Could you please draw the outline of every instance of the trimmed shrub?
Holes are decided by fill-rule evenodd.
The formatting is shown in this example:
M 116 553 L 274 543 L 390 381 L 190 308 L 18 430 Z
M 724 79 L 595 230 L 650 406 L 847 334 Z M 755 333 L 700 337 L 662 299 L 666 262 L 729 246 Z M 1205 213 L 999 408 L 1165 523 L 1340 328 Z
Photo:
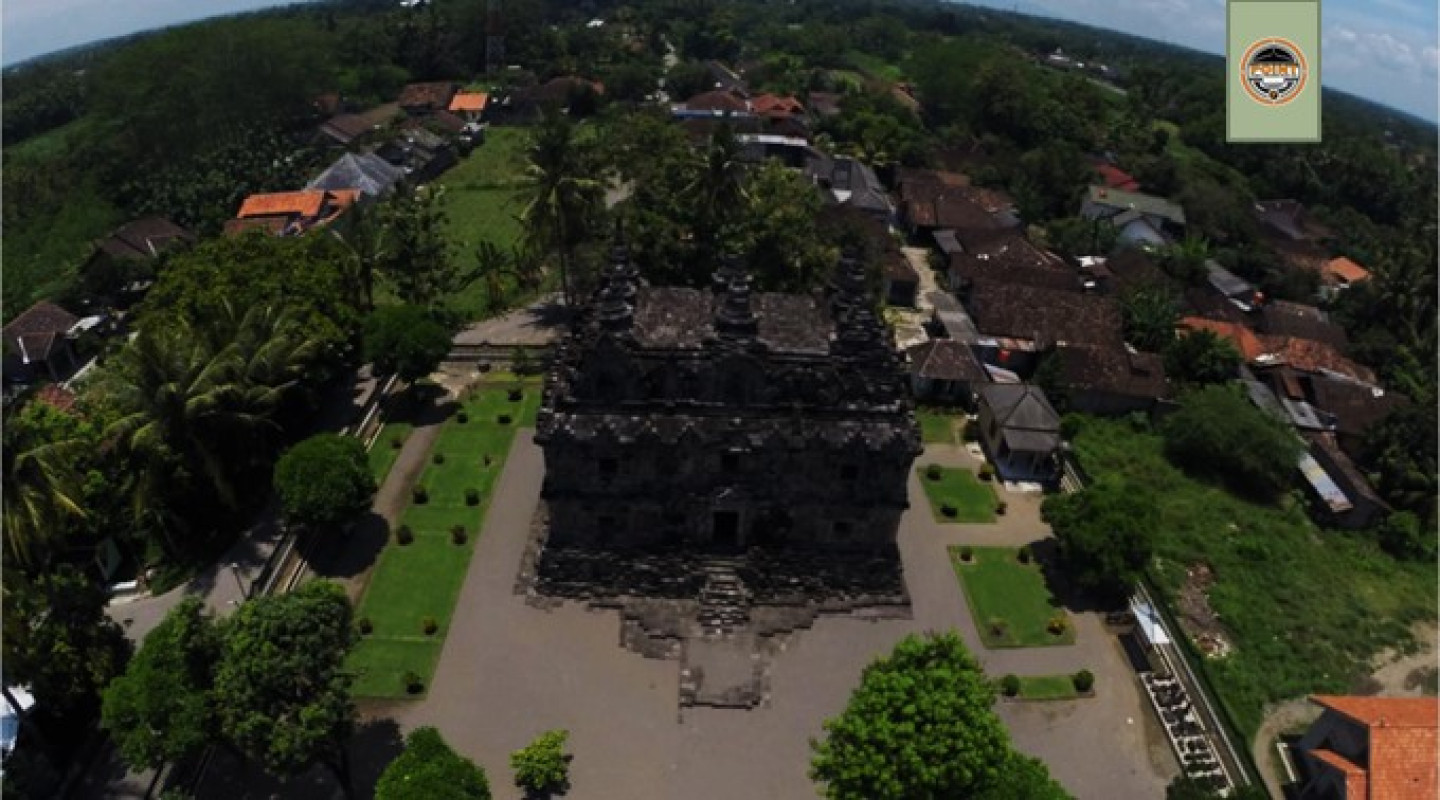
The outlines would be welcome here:
M 390 444 L 393 449 L 401 449 L 403 446 L 403 438 L 397 435 L 398 436 L 393 436 L 390 440 Z
M 395 532 L 396 543 L 402 546 L 411 544 L 415 538 L 412 530 L 407 524 L 402 524 Z
M 417 505 L 423 505 L 429 501 L 428 491 L 423 484 L 417 484 L 412 489 L 412 502 Z
M 1066 632 L 1069 626 L 1069 623 L 1066 617 L 1062 615 L 1056 615 L 1049 620 L 1047 624 L 1047 630 L 1051 635 L 1060 636 Z
M 1021 563 L 1028 564 L 1032 562 L 1033 554 L 1029 545 L 1024 545 L 1017 550 L 1017 558 Z
M 511 415 L 507 414 L 501 414 L 497 416 L 497 422 L 502 425 L 509 425 L 512 421 Z
M 1008 509 L 1008 503 L 1005 501 L 999 501 L 995 507 L 995 513 L 998 515 L 1005 515 Z
M 441 452 L 437 452 L 432 455 L 432 462 L 437 465 L 441 465 L 445 463 L 445 454 Z
M 523 389 L 516 387 L 518 388 L 511 388 L 507 393 L 507 398 L 509 402 L 519 402 L 523 397 Z
M 1087 669 L 1083 669 L 1072 675 L 1072 682 L 1078 692 L 1088 692 L 1093 688 L 1094 682 L 1094 675 Z
M 969 562 L 973 560 L 974 554 L 973 547 L 967 545 L 960 548 L 959 554 L 962 561 Z
M 424 689 L 424 685 L 422 680 L 418 674 L 412 671 L 407 671 L 402 677 L 402 684 L 408 694 L 420 694 Z
M 450 531 L 452 542 L 457 545 L 463 545 L 467 541 L 468 535 L 464 525 L 457 524 L 451 527 Z
M 991 481 L 994 477 L 994 468 L 989 462 L 985 462 L 980 468 L 978 472 L 979 479 L 983 481 Z
M 465 504 L 468 506 L 475 506 L 479 505 L 481 499 L 481 495 L 478 489 L 472 488 L 467 488 L 464 494 Z
M 1004 637 L 1008 629 L 1007 623 L 999 618 L 990 620 L 988 624 L 988 630 L 992 637 L 996 638 L 1000 638 Z
M 373 631 L 373 622 L 367 617 L 362 617 L 357 620 L 356 625 L 358 632 L 362 635 L 370 635 Z
M 435 634 L 438 630 L 438 623 L 434 617 L 425 617 L 422 621 L 422 630 L 425 635 L 430 636 Z
M 976 442 L 979 438 L 979 424 L 977 420 L 970 419 L 966 421 L 962 428 L 962 440 L 965 442 Z
M 949 503 L 945 503 L 941 505 L 941 511 L 942 515 L 948 518 L 953 518 L 957 516 L 958 512 L 957 507 Z
M 465 410 L 459 410 L 455 416 L 455 421 L 460 424 L 464 424 L 468 422 L 469 419 L 468 414 Z
M 925 474 L 928 479 L 932 481 L 938 481 L 942 478 L 943 474 L 941 466 L 937 464 L 931 464 L 926 467 Z
M 492 455 L 486 454 L 482 456 L 482 462 L 483 466 L 488 467 L 492 465 L 493 461 Z
M 1000 684 L 1002 693 L 1007 697 L 1014 697 L 1018 695 L 1020 691 L 1021 685 L 1020 679 L 1014 674 L 1007 674 L 1001 679 Z

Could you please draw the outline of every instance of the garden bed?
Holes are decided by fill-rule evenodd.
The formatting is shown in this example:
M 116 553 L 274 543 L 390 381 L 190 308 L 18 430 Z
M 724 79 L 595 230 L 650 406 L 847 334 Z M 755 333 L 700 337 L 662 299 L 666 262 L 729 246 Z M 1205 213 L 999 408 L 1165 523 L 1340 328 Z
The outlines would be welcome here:
M 991 648 L 1050 646 L 1072 644 L 1075 640 L 1073 622 L 1050 593 L 1039 564 L 1020 562 L 1018 548 L 998 547 L 951 547 L 950 556 L 983 644 Z M 965 561 L 962 554 L 967 551 L 971 553 L 970 561 Z
M 987 523 L 994 522 L 999 501 L 992 486 L 979 480 L 971 470 L 960 468 L 940 468 L 938 480 L 932 480 L 928 466 L 917 470 L 936 521 L 944 523 Z
M 408 672 L 418 676 L 422 687 L 429 685 L 497 480 L 518 428 L 532 427 L 539 402 L 539 388 L 528 384 L 518 402 L 509 400 L 509 385 L 485 387 L 461 403 L 465 421 L 457 413 L 444 423 L 416 486 L 425 488 L 425 502 L 418 502 L 415 493 L 395 528 L 409 530 L 411 542 L 401 545 L 393 532 L 356 610 L 356 619 L 368 621 L 371 627 L 350 658 L 349 667 L 357 673 L 356 696 L 391 698 L 411 696 L 403 678 Z M 457 542 L 452 529 L 463 529 L 463 541 Z M 509 425 L 497 422 L 501 414 L 513 418 Z M 425 621 L 434 620 L 434 631 L 425 632 Z M 466 498 L 471 490 L 478 492 L 478 498 Z

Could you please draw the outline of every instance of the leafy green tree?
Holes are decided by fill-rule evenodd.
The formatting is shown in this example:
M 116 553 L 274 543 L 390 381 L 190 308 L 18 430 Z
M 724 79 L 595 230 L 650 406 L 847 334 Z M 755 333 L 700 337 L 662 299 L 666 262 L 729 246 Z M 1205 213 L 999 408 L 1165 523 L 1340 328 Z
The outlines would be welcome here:
M 1235 379 L 1242 361 L 1241 356 L 1231 342 L 1207 330 L 1190 331 L 1176 338 L 1167 345 L 1163 351 L 1166 375 L 1174 381 L 1198 384 L 1213 384 L 1222 383 Z
M 545 731 L 527 746 L 511 754 L 511 766 L 515 773 L 516 786 L 530 792 L 562 791 L 568 788 L 568 768 L 570 757 L 565 751 L 565 745 L 568 738 L 568 731 L 561 729 Z
M 1378 487 L 1384 498 L 1394 506 L 1415 512 L 1424 521 L 1423 528 L 1433 531 L 1435 516 L 1434 500 L 1437 486 L 1437 422 L 1431 409 L 1418 402 L 1395 409 L 1365 434 L 1365 462 L 1372 465 L 1379 476 Z
M 1167 455 L 1180 466 L 1225 481 L 1236 492 L 1268 500 L 1289 486 L 1302 450 L 1299 440 L 1286 426 L 1256 407 L 1239 391 L 1226 386 L 1207 386 L 1182 396 L 1180 410 L 1167 417 L 1161 427 Z
M 76 457 L 86 446 L 59 412 L 44 403 L 33 403 L 6 421 L 3 430 L 3 495 L 3 528 L 4 552 L 14 566 L 33 567 L 42 563 L 70 522 L 85 516 L 82 477 L 75 467 Z
M 804 177 L 774 160 L 765 163 L 750 173 L 745 185 L 749 211 L 742 219 L 744 245 L 757 289 L 768 291 L 807 292 L 829 277 L 836 253 L 815 235 L 815 219 L 821 207 L 820 197 Z
M 1077 585 L 1108 600 L 1123 600 L 1142 576 L 1152 554 L 1151 506 L 1127 483 L 1101 481 L 1077 493 L 1048 497 L 1042 505 L 1042 513 L 1058 539 L 1060 557 Z
M 1180 318 L 1179 305 L 1171 294 L 1160 288 L 1142 288 L 1125 293 L 1121 298 L 1121 308 L 1125 340 L 1141 351 L 1161 353 L 1175 338 L 1175 328 Z
M 422 188 L 414 191 L 396 193 L 381 210 L 385 248 L 376 262 L 377 270 L 403 303 L 424 306 L 435 306 L 466 284 L 458 266 L 451 257 L 445 234 L 446 217 L 440 205 L 442 189 Z
M 1159 262 L 1168 274 L 1189 285 L 1198 284 L 1205 279 L 1205 262 L 1210 258 L 1210 245 L 1209 240 L 1199 236 L 1189 235 L 1179 242 L 1169 246 L 1160 253 Z
M 1237 787 L 1227 794 L 1221 794 L 1218 788 L 1203 780 L 1181 775 L 1174 779 L 1166 788 L 1165 800 L 1221 800 L 1225 798 L 1232 800 L 1265 800 L 1270 796 L 1263 786 L 1255 784 Z
M 334 434 L 318 434 L 300 442 L 281 456 L 274 469 L 274 484 L 286 516 L 298 522 L 325 527 L 335 527 L 353 519 L 369 508 L 377 487 L 369 466 L 367 452 L 358 439 Z
M 259 598 L 243 604 L 223 625 L 224 643 L 215 678 L 213 697 L 222 735 L 246 756 L 274 775 L 293 775 L 319 761 L 334 770 L 348 796 L 352 794 L 346 745 L 353 729 L 355 710 L 349 691 L 354 677 L 345 667 L 345 660 L 354 643 L 352 612 L 343 588 L 333 583 L 315 580 L 288 594 Z
M 109 597 L 105 587 L 68 564 L 32 578 L 10 571 L 3 584 L 4 603 L 3 661 L 7 683 L 29 686 L 37 701 L 58 716 L 92 713 L 98 704 L 101 690 L 123 671 L 132 649 L 121 628 L 104 613 Z
M 990 682 L 957 635 L 950 633 L 923 637 L 910 636 L 900 642 L 892 653 L 866 666 L 860 684 L 841 715 L 824 722 L 825 738 L 812 742 L 811 778 L 822 783 L 825 796 L 837 800 L 900 800 L 926 797 L 1065 798 L 1065 793 L 1045 777 L 1045 766 L 1014 753 L 1002 723 L 991 709 L 996 697 Z M 1042 789 L 1038 794 L 1024 795 L 1025 787 Z
M 1050 220 L 1045 226 L 1045 239 L 1051 249 L 1061 254 L 1074 258 L 1087 255 L 1106 256 L 1114 250 L 1117 242 L 1117 233 L 1115 227 L 1107 222 L 1071 216 Z
M 425 307 L 411 305 L 383 306 L 372 313 L 366 323 L 364 333 L 364 355 L 382 373 L 395 373 L 408 383 L 433 373 L 451 349 L 452 337 L 449 328 L 441 322 Z
M 564 115 L 548 112 L 537 129 L 529 152 L 527 201 L 520 215 L 527 240 L 536 252 L 553 253 L 558 257 L 563 299 L 568 306 L 574 302 L 572 275 L 576 249 L 587 239 L 600 211 L 603 189 L 601 182 L 594 178 L 576 135 L 574 124 Z
M 189 597 L 176 606 L 148 636 L 124 673 L 111 682 L 104 692 L 101 723 L 118 746 L 126 762 L 135 769 L 154 768 L 193 755 L 217 738 L 217 727 L 209 695 L 221 646 L 220 632 L 199 598 Z
M 665 77 L 665 87 L 673 102 L 681 102 L 713 88 L 712 79 L 706 66 L 698 61 L 680 61 L 670 68 Z
M 406 738 L 405 749 L 384 769 L 376 786 L 376 800 L 489 800 L 491 793 L 485 772 L 470 760 L 458 755 L 444 740 L 434 727 L 415 728 Z

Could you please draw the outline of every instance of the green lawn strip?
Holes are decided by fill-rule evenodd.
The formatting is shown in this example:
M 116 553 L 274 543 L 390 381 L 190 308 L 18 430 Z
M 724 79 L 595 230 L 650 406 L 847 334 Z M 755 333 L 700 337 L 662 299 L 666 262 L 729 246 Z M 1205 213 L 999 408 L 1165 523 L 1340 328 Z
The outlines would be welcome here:
M 940 481 L 929 479 L 925 467 L 919 467 L 918 473 L 936 520 L 943 523 L 987 523 L 995 521 L 995 510 L 998 500 L 992 486 L 979 480 L 971 470 L 960 468 L 942 468 Z M 948 517 L 943 514 L 942 507 L 948 503 L 956 508 L 956 516 Z
M 1072 443 L 1084 469 L 1094 480 L 1122 480 L 1152 508 L 1156 560 L 1150 574 L 1170 608 L 1191 564 L 1207 562 L 1216 578 L 1207 595 L 1235 650 L 1226 658 L 1199 661 L 1244 736 L 1253 737 L 1266 704 L 1309 694 L 1346 694 L 1369 669 L 1370 658 L 1383 648 L 1413 644 L 1410 625 L 1433 618 L 1437 584 L 1434 564 L 1400 563 L 1380 550 L 1367 533 L 1324 530 L 1310 522 L 1301 504 L 1288 500 L 1283 507 L 1259 505 L 1239 499 L 1221 488 L 1190 478 L 1167 461 L 1160 436 L 1135 430 L 1125 423 L 1086 418 Z
M 1017 559 L 1017 548 L 999 547 L 974 547 L 972 563 L 964 563 L 960 557 L 960 547 L 950 547 L 950 556 L 983 643 L 990 648 L 1027 647 L 1072 644 L 1075 640 L 1073 624 L 1047 588 L 1041 568 L 1035 563 L 1023 564 Z M 1048 623 L 1057 615 L 1066 619 L 1064 633 L 1056 636 L 1047 630 Z M 991 625 L 999 620 L 1003 625 L 1003 632 L 997 635 Z
M 474 150 L 435 182 L 444 189 L 442 207 L 446 215 L 446 238 L 450 242 L 453 256 L 465 267 L 473 266 L 477 244 L 486 240 L 506 252 L 524 232 L 517 218 L 522 209 L 522 189 L 525 178 L 525 149 L 530 136 L 524 128 L 492 127 L 487 131 L 485 143 Z M 447 300 L 452 309 L 470 318 L 481 318 L 488 310 L 485 281 L 477 280 Z M 507 275 L 502 282 L 507 293 L 513 293 L 516 287 Z
M 378 483 L 383 483 L 397 459 L 403 445 L 413 430 L 413 425 L 408 422 L 390 422 L 385 424 L 368 453 L 370 468 Z M 399 447 L 394 443 L 398 441 Z
M 916 413 L 922 429 L 922 438 L 925 443 L 955 444 L 955 424 L 958 417 L 940 411 L 928 409 L 922 409 Z
M 350 657 L 347 665 L 356 675 L 353 691 L 354 696 L 377 698 L 410 698 L 403 685 L 403 675 L 411 670 L 422 676 L 432 675 L 444 643 L 433 637 L 399 639 L 371 636 L 362 637 Z M 428 676 L 422 680 L 428 684 Z
M 461 403 L 469 418 L 464 424 L 452 417 L 442 427 L 419 481 L 428 488 L 429 500 L 422 504 L 409 504 L 399 520 L 413 530 L 414 541 L 401 547 L 392 537 L 382 554 L 355 616 L 371 620 L 373 631 L 351 657 L 351 667 L 364 675 L 356 683 L 357 696 L 406 697 L 401 676 L 413 671 L 428 685 L 439 649 L 446 635 L 492 493 L 515 433 L 523 425 L 532 425 L 539 402 L 539 387 L 527 386 L 520 401 L 508 400 L 510 386 L 485 387 Z M 453 544 L 448 530 L 456 524 L 464 524 L 469 535 L 464 545 Z M 481 492 L 480 506 L 465 505 L 464 490 L 473 487 Z M 424 618 L 432 616 L 440 627 L 432 637 L 423 636 Z M 417 638 L 434 640 L 433 651 L 405 643 Z M 503 426 L 494 420 L 503 412 L 512 416 L 512 423 Z M 435 464 L 433 453 L 445 453 L 444 463 Z M 483 465 L 484 454 L 491 454 L 491 464 Z
M 1073 678 L 1069 675 L 1043 675 L 1039 676 L 1018 676 L 1020 681 L 1020 687 L 1019 698 L 1025 700 L 1061 700 L 1078 698 L 1080 694 L 1075 688 Z

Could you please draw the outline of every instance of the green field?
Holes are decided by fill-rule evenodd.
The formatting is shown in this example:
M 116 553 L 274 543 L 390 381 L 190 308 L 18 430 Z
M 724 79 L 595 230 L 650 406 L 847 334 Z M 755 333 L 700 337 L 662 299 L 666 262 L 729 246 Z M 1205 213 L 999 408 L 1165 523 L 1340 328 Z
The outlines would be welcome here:
M 921 427 L 923 441 L 928 444 L 932 443 L 955 444 L 955 426 L 960 417 L 953 414 L 948 414 L 938 409 L 919 409 L 916 414 Z
M 413 429 L 413 425 L 407 421 L 386 422 L 368 453 L 369 465 L 378 485 L 383 482 L 398 458 L 401 448 Z
M 1020 682 L 1019 698 L 1026 700 L 1058 700 L 1073 699 L 1080 696 L 1075 687 L 1071 675 L 1044 675 L 1040 676 L 1019 676 Z
M 972 563 L 963 563 L 959 548 L 951 547 L 950 556 L 983 643 L 990 648 L 1043 646 L 1072 644 L 1075 639 L 1073 625 L 1048 588 L 1039 565 L 1035 563 L 1024 564 L 1019 561 L 1016 548 L 1000 547 L 974 547 Z M 1057 616 L 1065 619 L 1063 634 L 1052 634 L 1046 627 Z M 994 628 L 998 622 L 1002 629 L 998 633 Z
M 1224 659 L 1205 659 L 1200 663 L 1244 736 L 1253 737 L 1265 704 L 1312 693 L 1348 694 L 1377 650 L 1411 643 L 1410 625 L 1418 621 L 1434 622 L 1437 585 L 1435 565 L 1399 562 L 1381 551 L 1367 535 L 1320 529 L 1308 519 L 1300 503 L 1288 499 L 1283 507 L 1258 505 L 1237 498 L 1218 487 L 1195 481 L 1171 465 L 1163 455 L 1161 438 L 1120 422 L 1086 418 L 1072 443 L 1083 467 L 1094 480 L 1122 480 L 1153 507 L 1156 557 L 1149 575 L 1171 607 L 1189 566 L 1204 561 L 1217 578 L 1207 597 L 1223 623 L 1235 651 Z
M 942 468 L 940 480 L 931 480 L 927 475 L 925 466 L 917 469 L 936 521 L 944 523 L 988 523 L 994 521 L 997 498 L 992 485 L 979 481 L 972 470 L 957 468 Z M 956 509 L 955 516 L 946 516 L 942 511 L 942 507 L 948 504 Z
M 454 256 L 464 269 L 474 265 L 477 243 L 486 240 L 506 251 L 520 239 L 522 228 L 517 218 L 522 209 L 521 188 L 524 182 L 525 152 L 529 134 L 526 129 L 514 127 L 491 127 L 486 134 L 486 141 L 437 180 L 435 184 L 444 188 L 442 207 L 447 217 L 446 233 Z M 487 313 L 484 282 L 477 281 L 451 298 L 450 305 L 468 318 L 481 318 Z M 514 287 L 507 283 L 507 291 Z
M 461 405 L 469 420 L 461 423 L 457 414 L 445 422 L 418 482 L 426 487 L 430 498 L 423 504 L 410 503 L 400 520 L 414 532 L 414 542 L 401 546 L 393 537 L 384 549 L 356 613 L 357 619 L 368 619 L 374 627 L 352 654 L 349 665 L 357 674 L 356 695 L 371 697 L 405 697 L 402 675 L 413 671 L 428 686 L 495 486 L 517 428 L 533 426 L 540 395 L 538 384 L 528 383 L 519 401 L 508 400 L 509 385 L 488 384 Z M 456 545 L 449 531 L 456 525 L 465 527 L 466 542 Z M 480 492 L 480 505 L 466 505 L 464 492 L 472 487 Z M 422 628 L 425 618 L 434 618 L 439 630 L 427 637 Z M 508 425 L 496 421 L 502 413 L 513 417 Z M 434 454 L 444 454 L 443 463 L 435 463 Z

